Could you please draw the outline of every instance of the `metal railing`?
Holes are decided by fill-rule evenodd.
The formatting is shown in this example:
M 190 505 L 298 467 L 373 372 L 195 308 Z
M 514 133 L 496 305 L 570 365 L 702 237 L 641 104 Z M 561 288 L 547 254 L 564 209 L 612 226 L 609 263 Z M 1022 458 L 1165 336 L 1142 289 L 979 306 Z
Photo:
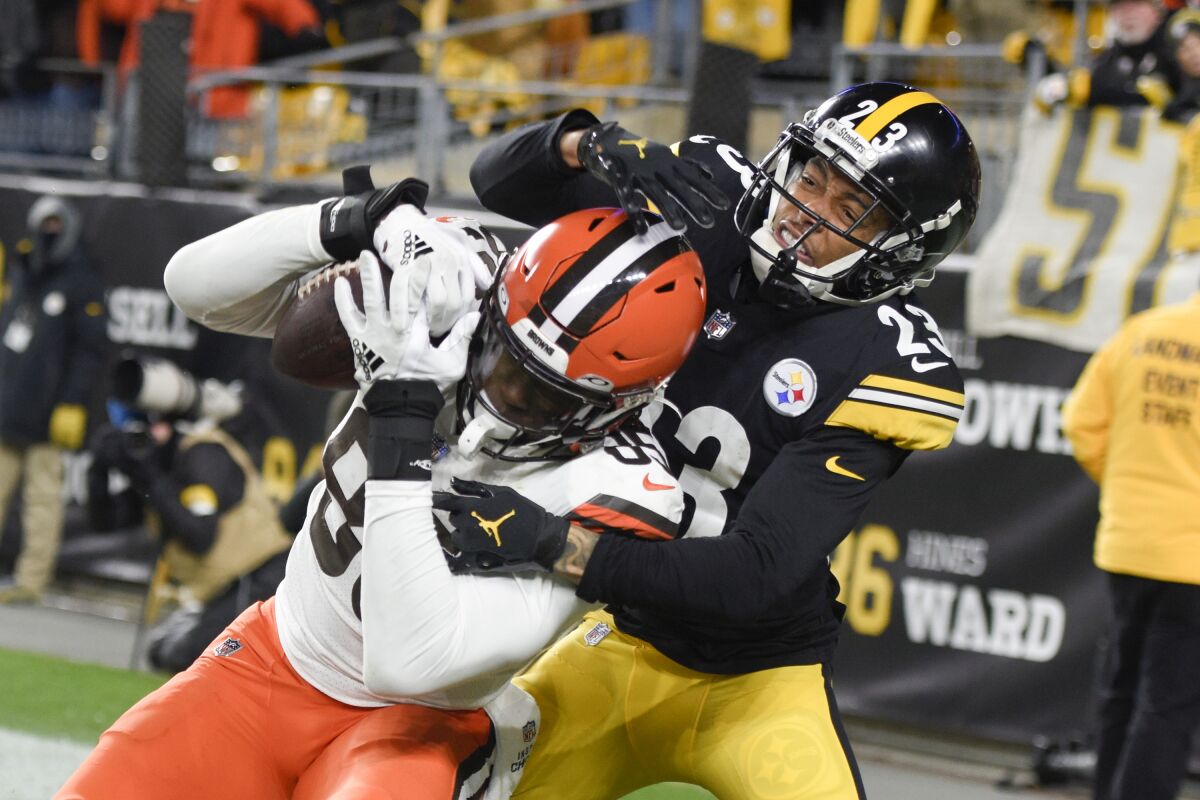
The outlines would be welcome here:
M 575 71 L 553 78 L 509 72 L 498 77 L 483 70 L 441 68 L 460 55 L 454 48 L 465 37 L 548 20 L 563 14 L 626 7 L 634 0 L 586 0 L 558 10 L 540 10 L 464 22 L 404 38 L 390 37 L 288 58 L 270 65 L 194 76 L 188 84 L 187 137 L 188 178 L 195 186 L 218 186 L 269 194 L 286 185 L 334 186 L 341 168 L 352 163 L 374 162 L 378 178 L 420 174 L 443 196 L 470 198 L 467 168 L 486 140 L 514 126 L 581 105 L 602 116 L 619 117 L 626 126 L 659 140 L 674 141 L 685 134 L 697 32 L 672 32 L 671 2 L 656 6 L 655 28 L 642 38 L 621 33 L 591 48 L 619 62 L 624 74 L 597 58 L 590 74 L 575 51 Z M 820 101 L 826 93 L 863 80 L 902 80 L 927 88 L 954 108 L 972 131 L 984 170 L 984 192 L 979 221 L 969 244 L 976 243 L 998 211 L 1015 156 L 1021 112 L 1044 65 L 1035 56 L 1023 70 L 1001 60 L 999 45 L 963 45 L 912 50 L 884 42 L 857 49 L 833 46 L 829 86 L 764 80 L 754 88 L 748 155 L 765 153 L 783 126 Z M 100 107 L 62 122 L 47 112 L 39 124 L 71 142 L 65 152 L 40 152 L 34 126 L 0 108 L 0 151 L 0 168 L 62 171 L 122 178 L 131 160 L 118 157 L 122 142 L 131 141 L 132 115 L 120 116 L 115 69 L 94 70 L 56 61 L 45 68 L 95 74 L 102 86 Z M 204 96 L 217 87 L 234 87 L 247 94 L 249 113 L 237 119 L 215 119 L 202 113 Z M 420 55 L 421 72 L 373 72 L 361 66 L 406 48 Z M 629 71 L 624 47 L 633 49 L 640 68 Z M 684 73 L 672 73 L 669 65 L 683 63 Z

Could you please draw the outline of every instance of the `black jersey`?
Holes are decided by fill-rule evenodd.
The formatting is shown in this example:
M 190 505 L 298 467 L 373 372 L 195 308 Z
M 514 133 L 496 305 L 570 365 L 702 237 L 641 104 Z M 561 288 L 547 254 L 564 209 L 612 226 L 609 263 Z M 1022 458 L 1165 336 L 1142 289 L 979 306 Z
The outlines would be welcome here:
M 706 672 L 731 673 L 826 660 L 835 644 L 842 611 L 827 558 L 853 526 L 875 490 L 914 451 L 948 446 L 963 406 L 962 381 L 932 317 L 912 294 L 857 307 L 818 302 L 799 312 L 759 301 L 746 245 L 726 211 L 711 229 L 688 230 L 709 279 L 705 331 L 666 391 L 667 403 L 655 410 L 653 429 L 689 499 L 679 542 L 653 543 L 613 535 L 601 538 L 578 590 L 583 598 L 609 602 L 621 629 L 645 639 L 682 665 Z M 613 203 L 606 186 L 585 173 L 568 170 L 557 155 L 558 132 L 590 123 L 590 114 L 573 112 L 554 121 L 530 126 L 503 137 L 484 151 L 471 173 L 478 193 L 491 209 L 537 225 L 576 208 Z M 701 135 L 680 143 L 678 153 L 705 163 L 734 202 L 749 182 L 749 164 L 732 146 Z

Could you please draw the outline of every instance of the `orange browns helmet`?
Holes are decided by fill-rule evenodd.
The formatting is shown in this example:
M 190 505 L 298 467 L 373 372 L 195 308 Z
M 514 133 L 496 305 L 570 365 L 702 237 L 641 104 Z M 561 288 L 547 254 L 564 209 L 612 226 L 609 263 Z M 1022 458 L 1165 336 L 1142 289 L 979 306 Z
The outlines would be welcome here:
M 493 456 L 520 460 L 570 457 L 593 444 L 651 400 L 683 362 L 697 336 L 705 310 L 705 280 L 698 257 L 684 237 L 660 221 L 639 237 L 624 211 L 602 207 L 571 213 L 541 228 L 509 258 L 484 299 L 484 319 L 472 343 L 465 386 L 460 392 L 460 418 L 465 425 L 483 413 L 498 421 L 482 449 Z

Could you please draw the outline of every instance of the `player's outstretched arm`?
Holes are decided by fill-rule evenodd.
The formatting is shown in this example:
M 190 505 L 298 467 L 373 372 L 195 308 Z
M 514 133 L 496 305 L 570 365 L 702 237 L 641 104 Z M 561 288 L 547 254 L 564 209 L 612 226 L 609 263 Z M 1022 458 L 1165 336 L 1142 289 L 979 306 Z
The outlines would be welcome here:
M 320 203 L 269 211 L 246 220 L 185 246 L 172 257 L 164 272 L 164 284 L 171 299 L 193 320 L 216 330 L 269 338 L 304 275 L 330 262 L 331 258 L 321 245 L 319 233 Z
M 170 297 L 190 318 L 215 330 L 269 338 L 304 276 L 330 262 L 355 259 L 361 251 L 374 249 L 376 228 L 395 207 L 406 204 L 422 207 L 428 187 L 419 180 L 407 179 L 377 190 L 371 181 L 368 167 L 351 167 L 343 173 L 344 196 L 309 205 L 297 206 L 263 213 L 185 246 L 173 256 L 164 273 L 164 283 Z
M 481 203 L 488 209 L 536 227 L 541 227 L 571 211 L 587 208 L 616 206 L 616 199 L 609 187 L 584 169 L 577 161 L 569 164 L 562 158 L 561 141 L 574 130 L 576 138 L 584 130 L 600 121 L 588 111 L 575 109 L 549 121 L 529 124 L 502 136 L 486 145 L 471 166 L 470 177 L 472 187 Z
M 669 613 L 704 614 L 723 621 L 736 623 L 758 620 L 810 578 L 853 526 L 877 487 L 898 468 L 907 451 L 850 429 L 829 429 L 808 440 L 787 445 L 760 479 L 741 510 L 733 531 L 718 537 L 657 541 L 617 535 L 596 536 L 576 527 L 558 536 L 563 543 L 553 563 L 554 572 L 579 581 L 578 596 L 586 601 L 633 605 Z M 513 562 L 545 528 L 544 524 L 524 530 L 508 522 L 508 551 L 501 560 L 494 552 L 498 548 L 470 532 L 470 515 L 484 500 L 468 497 L 455 501 L 455 527 L 460 549 L 483 554 L 481 558 L 459 558 L 474 571 L 485 571 L 499 561 Z M 831 457 L 836 457 L 837 472 L 826 468 Z

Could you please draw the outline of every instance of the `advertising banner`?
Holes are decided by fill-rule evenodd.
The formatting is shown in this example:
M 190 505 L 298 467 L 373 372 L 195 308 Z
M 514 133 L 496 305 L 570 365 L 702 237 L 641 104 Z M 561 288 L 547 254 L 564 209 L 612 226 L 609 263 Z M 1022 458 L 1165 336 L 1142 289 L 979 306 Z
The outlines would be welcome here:
M 1076 466 L 1061 430 L 1060 407 L 1088 356 L 1048 344 L 1009 337 L 982 339 L 961 332 L 965 274 L 942 274 L 921 296 L 944 332 L 965 379 L 966 406 L 953 444 L 944 451 L 914 454 L 882 490 L 833 559 L 848 610 L 835 666 L 838 702 L 847 713 L 1004 740 L 1029 741 L 1034 735 L 1067 736 L 1085 728 L 1097 643 L 1107 614 L 1101 574 L 1090 562 L 1098 499 L 1097 486 Z
M 1048 116 L 1029 108 L 1023 120 L 1017 160 L 1001 213 L 981 245 L 967 296 L 969 332 L 979 336 L 1015 335 L 1089 353 L 1112 334 L 1127 316 L 1155 305 L 1179 302 L 1200 286 L 1200 256 L 1183 253 L 1196 236 L 1179 228 L 1197 224 L 1177 212 L 1181 125 L 1161 121 L 1154 110 L 1101 108 L 1077 110 L 1060 109 Z

